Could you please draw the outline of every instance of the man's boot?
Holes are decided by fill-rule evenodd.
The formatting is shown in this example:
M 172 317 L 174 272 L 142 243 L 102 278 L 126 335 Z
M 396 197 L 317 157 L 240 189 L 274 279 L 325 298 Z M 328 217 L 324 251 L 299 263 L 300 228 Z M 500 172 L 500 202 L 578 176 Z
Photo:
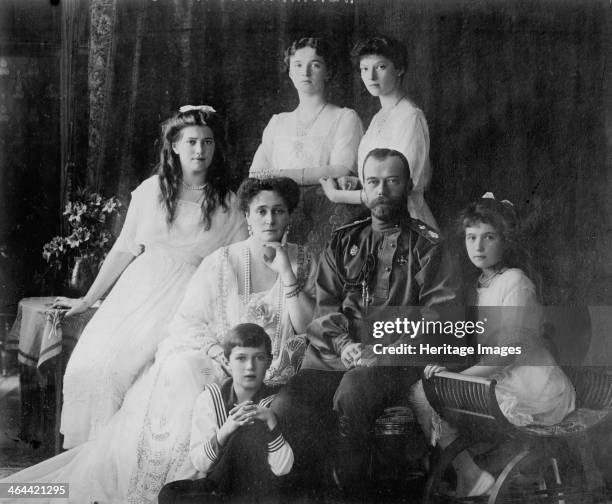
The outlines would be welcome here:
M 369 486 L 368 461 L 369 461 L 369 444 L 367 439 L 361 439 L 356 435 L 349 418 L 343 415 L 339 420 L 339 435 L 336 452 L 336 457 L 334 467 L 334 479 L 346 495 L 356 496 L 363 495 L 367 490 Z

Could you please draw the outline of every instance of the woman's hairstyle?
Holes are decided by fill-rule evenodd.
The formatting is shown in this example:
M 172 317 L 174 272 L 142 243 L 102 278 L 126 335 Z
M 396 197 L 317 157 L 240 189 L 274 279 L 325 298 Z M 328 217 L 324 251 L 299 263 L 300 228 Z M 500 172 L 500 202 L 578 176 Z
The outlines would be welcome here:
M 278 194 L 282 198 L 286 205 L 289 213 L 292 213 L 298 205 L 300 197 L 300 189 L 298 184 L 293 180 L 287 177 L 277 177 L 273 178 L 260 179 L 252 178 L 248 178 L 243 181 L 238 189 L 237 194 L 240 209 L 244 212 L 248 212 L 250 203 L 261 191 L 272 191 Z
M 483 197 L 471 203 L 460 213 L 457 225 L 457 237 L 459 245 L 462 251 L 463 263 L 471 263 L 465 252 L 465 231 L 467 227 L 475 226 L 481 223 L 491 225 L 500 236 L 503 247 L 503 266 L 522 269 L 527 276 L 539 287 L 539 274 L 535 271 L 530 253 L 525 245 L 526 241 L 525 234 L 520 224 L 518 213 L 513 204 L 506 200 L 500 201 L 491 197 Z M 461 269 L 471 277 L 475 272 L 474 265 Z
M 272 358 L 272 347 L 270 338 L 262 327 L 253 323 L 241 323 L 230 329 L 224 338 L 222 344 L 225 357 L 229 360 L 233 347 L 240 347 L 257 348 L 264 345 L 268 357 Z
M 327 69 L 329 78 L 333 77 L 338 67 L 337 55 L 331 44 L 324 39 L 319 37 L 304 37 L 293 41 L 289 47 L 284 51 L 284 68 L 286 72 L 289 72 L 290 66 L 290 59 L 296 52 L 296 51 L 305 47 L 310 47 L 314 49 L 317 55 L 323 58 Z
M 227 208 L 226 198 L 229 192 L 228 169 L 225 159 L 225 145 L 223 128 L 219 117 L 215 112 L 193 109 L 183 112 L 179 112 L 161 124 L 161 145 L 159 162 L 155 168 L 154 173 L 158 174 L 161 193 L 161 201 L 166 211 L 167 222 L 172 223 L 175 215 L 180 186 L 182 179 L 182 171 L 180 159 L 173 149 L 173 144 L 181 139 L 183 128 L 190 126 L 207 126 L 213 131 L 215 146 L 213 158 L 207 172 L 202 205 L 202 216 L 205 229 L 209 230 L 211 223 L 211 216 L 218 207 L 222 207 L 226 212 Z
M 382 55 L 393 63 L 397 70 L 402 70 L 406 72 L 408 64 L 407 53 L 406 47 L 399 41 L 391 37 L 382 36 L 375 36 L 360 40 L 353 48 L 351 52 L 351 57 L 355 66 L 358 67 L 362 57 L 370 55 Z

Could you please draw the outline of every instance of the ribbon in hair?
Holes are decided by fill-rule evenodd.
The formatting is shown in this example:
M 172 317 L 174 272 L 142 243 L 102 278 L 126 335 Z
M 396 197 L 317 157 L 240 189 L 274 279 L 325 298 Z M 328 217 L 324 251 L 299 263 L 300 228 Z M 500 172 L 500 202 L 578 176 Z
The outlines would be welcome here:
M 185 105 L 181 107 L 180 106 L 179 111 L 180 113 L 184 113 L 195 110 L 200 111 L 206 113 L 215 113 L 216 111 L 214 108 L 208 105 L 199 105 L 195 106 L 191 105 Z
M 481 199 L 496 199 L 493 193 L 491 192 L 487 192 L 481 196 Z M 500 203 L 505 204 L 507 204 L 513 207 L 514 207 L 514 204 L 510 201 L 506 199 L 502 200 L 501 199 Z

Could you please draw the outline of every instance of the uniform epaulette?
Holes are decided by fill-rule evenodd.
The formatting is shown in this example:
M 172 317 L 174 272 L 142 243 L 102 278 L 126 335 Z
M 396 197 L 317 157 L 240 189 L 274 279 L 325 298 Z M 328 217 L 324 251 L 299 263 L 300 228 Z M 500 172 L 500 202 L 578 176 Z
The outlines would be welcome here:
M 409 226 L 410 228 L 431 242 L 435 244 L 439 243 L 442 239 L 438 231 L 433 228 L 425 223 L 417 219 L 410 219 Z
M 367 223 L 371 222 L 371 217 L 367 217 L 367 218 L 359 220 L 357 220 L 339 227 L 333 230 L 332 233 L 334 233 L 347 229 L 357 226 L 361 224 Z

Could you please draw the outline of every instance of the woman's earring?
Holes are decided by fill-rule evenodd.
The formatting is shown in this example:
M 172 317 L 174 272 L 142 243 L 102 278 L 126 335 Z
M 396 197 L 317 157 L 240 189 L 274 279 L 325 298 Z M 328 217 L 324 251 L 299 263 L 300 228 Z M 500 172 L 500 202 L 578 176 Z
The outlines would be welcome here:
M 247 224 L 247 226 L 249 237 L 252 237 L 253 236 L 253 232 L 252 228 L 250 224 Z

